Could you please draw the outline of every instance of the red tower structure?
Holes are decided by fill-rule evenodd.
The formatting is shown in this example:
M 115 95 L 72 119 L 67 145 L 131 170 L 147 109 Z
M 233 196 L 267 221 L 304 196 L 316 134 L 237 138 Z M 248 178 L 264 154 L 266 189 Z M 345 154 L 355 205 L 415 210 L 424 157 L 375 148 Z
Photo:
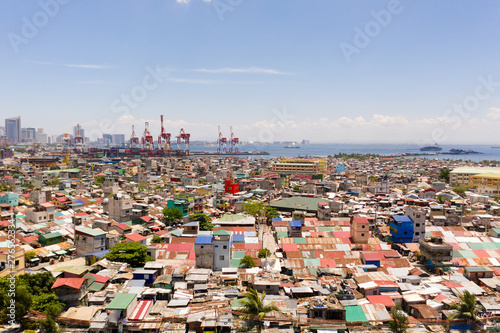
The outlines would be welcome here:
M 132 125 L 132 134 L 130 140 L 130 148 L 135 148 L 140 145 L 139 140 L 139 139 L 136 134 L 134 129 L 134 125 Z
M 144 133 L 141 139 L 142 148 L 145 150 L 152 150 L 153 148 L 154 142 L 153 137 L 150 132 L 149 129 L 149 123 L 147 122 L 145 122 L 145 128 Z
M 229 151 L 230 153 L 235 152 L 239 152 L 239 138 L 236 138 L 234 135 L 233 131 L 232 126 L 230 126 L 230 130 L 231 134 L 230 139 L 230 146 Z
M 178 136 L 176 136 L 177 142 L 177 155 L 182 156 L 189 156 L 189 146 L 190 134 L 184 132 L 183 128 L 181 128 L 181 129 Z M 181 147 L 182 144 L 184 144 L 184 148 L 182 150 Z
M 79 146 L 77 145 L 83 146 L 84 144 L 84 139 L 81 133 L 81 128 L 80 124 L 77 124 L 76 129 L 77 129 L 76 134 L 74 140 L 75 146 Z
M 226 152 L 227 152 L 227 148 L 226 143 L 227 145 L 227 139 L 223 137 L 220 128 L 220 126 L 218 126 L 219 135 L 217 141 L 217 153 Z
M 165 154 L 170 155 L 172 149 L 171 146 L 171 133 L 167 133 L 164 128 L 163 121 L 163 115 L 161 115 L 161 132 L 158 138 L 158 149 L 163 151 Z

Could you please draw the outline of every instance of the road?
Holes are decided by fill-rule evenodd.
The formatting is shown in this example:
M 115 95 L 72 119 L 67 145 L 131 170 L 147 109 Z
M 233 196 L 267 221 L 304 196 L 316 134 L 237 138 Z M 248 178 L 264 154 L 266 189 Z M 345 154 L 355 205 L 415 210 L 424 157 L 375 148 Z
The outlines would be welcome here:
M 259 239 L 262 241 L 263 247 L 269 249 L 273 254 L 278 248 L 278 246 L 272 233 L 270 229 L 270 227 L 263 223 L 260 224 L 259 233 Z

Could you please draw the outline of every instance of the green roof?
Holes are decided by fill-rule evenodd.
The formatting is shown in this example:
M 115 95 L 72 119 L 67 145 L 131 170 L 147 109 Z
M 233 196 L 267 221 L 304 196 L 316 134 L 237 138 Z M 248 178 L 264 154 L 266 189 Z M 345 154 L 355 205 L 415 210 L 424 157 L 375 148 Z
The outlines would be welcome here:
M 107 234 L 105 232 L 101 230 L 93 229 L 85 227 L 80 227 L 82 228 L 76 228 L 76 231 L 84 233 L 90 235 L 95 236 L 99 236 Z
M 39 237 L 42 237 L 46 239 L 51 239 L 59 237 L 62 237 L 62 234 L 56 231 L 57 232 L 47 233 L 49 234 L 44 234 L 41 236 Z
M 465 270 L 469 272 L 487 272 L 492 270 L 485 267 L 465 267 Z
M 307 244 L 307 240 L 304 238 L 293 238 L 294 244 Z
M 224 216 L 219 219 L 219 221 L 226 222 L 232 222 L 242 220 L 248 218 L 242 215 L 227 213 L 229 214 L 225 214 Z
M 89 291 L 93 291 L 96 292 L 101 290 L 104 286 L 104 284 L 102 283 L 95 282 L 91 284 L 88 289 Z
M 346 308 L 345 306 L 346 314 L 346 321 L 349 322 L 356 322 L 367 321 L 367 319 L 365 315 L 361 306 L 347 306 Z
M 136 297 L 138 295 L 134 293 L 128 294 L 130 293 L 124 294 L 126 293 L 118 293 L 114 299 L 105 307 L 105 309 L 120 310 L 125 310 Z
M 232 234 L 227 231 L 223 230 L 218 230 L 211 233 L 215 236 L 229 236 Z
M 243 251 L 234 251 L 232 255 L 233 260 L 234 259 L 239 259 L 237 260 L 243 259 L 244 255 L 245 257 L 245 252 Z
M 270 206 L 279 210 L 303 210 L 313 212 L 317 212 L 319 202 L 324 202 L 327 200 L 323 198 L 294 197 L 283 199 L 271 203 Z

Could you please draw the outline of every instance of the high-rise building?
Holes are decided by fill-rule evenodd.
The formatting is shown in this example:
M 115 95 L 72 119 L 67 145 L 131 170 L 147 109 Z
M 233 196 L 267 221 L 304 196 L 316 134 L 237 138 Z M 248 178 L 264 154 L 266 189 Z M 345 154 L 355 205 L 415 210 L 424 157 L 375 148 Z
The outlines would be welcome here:
M 103 134 L 104 143 L 106 144 L 110 144 L 113 143 L 113 136 L 110 134 Z
M 125 143 L 125 134 L 113 134 L 113 143 L 116 145 L 121 145 Z
M 77 130 L 78 132 L 77 126 L 74 126 L 73 129 L 73 137 L 77 137 Z M 81 127 L 80 126 L 80 131 L 81 137 L 85 138 L 85 130 Z
M 36 141 L 43 144 L 47 144 L 48 143 L 47 141 L 48 137 L 47 134 L 44 133 L 44 129 L 42 128 L 38 128 L 37 130 L 36 137 Z
M 36 129 L 34 128 L 26 128 L 26 136 L 24 137 L 24 141 L 27 142 L 34 142 L 36 139 Z
M 19 143 L 21 140 L 21 119 L 18 115 L 18 117 L 9 118 L 5 119 L 6 137 L 7 135 L 8 140 L 12 142 L 13 143 Z

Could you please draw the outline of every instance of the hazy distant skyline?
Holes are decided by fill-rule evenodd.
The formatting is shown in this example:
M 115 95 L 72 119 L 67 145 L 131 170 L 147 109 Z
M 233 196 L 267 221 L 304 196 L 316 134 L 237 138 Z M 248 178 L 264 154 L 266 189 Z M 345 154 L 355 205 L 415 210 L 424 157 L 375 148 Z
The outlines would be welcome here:
M 73 126 L 80 123 L 88 136 L 110 133 L 123 133 L 129 138 L 133 123 L 139 137 L 147 120 L 154 138 L 158 137 L 160 113 L 164 115 L 166 130 L 175 136 L 182 126 L 194 140 L 216 140 L 218 124 L 227 138 L 231 124 L 237 137 L 245 141 L 309 140 L 313 142 L 412 143 L 419 145 L 437 141 L 441 144 L 464 143 L 500 144 L 500 69 L 498 63 L 500 48 L 500 5 L 495 1 L 468 2 L 464 1 L 421 2 L 415 1 L 316 1 L 212 0 L 110 1 L 53 0 L 25 1 L 5 0 L 0 3 L 0 106 L 3 118 L 21 116 L 23 127 L 43 127 L 48 134 L 72 133 Z

